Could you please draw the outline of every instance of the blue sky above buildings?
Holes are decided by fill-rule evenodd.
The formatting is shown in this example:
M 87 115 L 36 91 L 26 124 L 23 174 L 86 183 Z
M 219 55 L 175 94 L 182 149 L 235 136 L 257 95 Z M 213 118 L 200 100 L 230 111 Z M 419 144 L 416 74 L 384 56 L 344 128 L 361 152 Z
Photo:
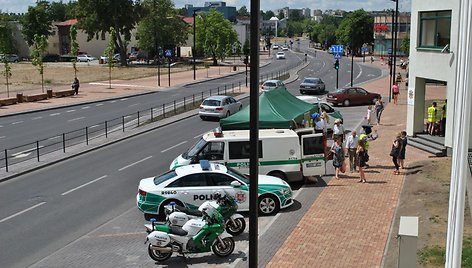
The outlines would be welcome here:
M 332 9 L 339 9 L 349 11 L 363 8 L 365 10 L 370 11 L 374 10 L 379 11 L 386 9 L 395 9 L 395 2 L 388 0 L 287 0 L 283 1 L 279 0 L 260 0 L 261 9 L 265 11 L 279 9 L 285 7 L 296 9 L 301 8 L 319 9 L 323 10 Z M 18 13 L 27 11 L 28 6 L 35 5 L 36 0 L 0 0 L 0 8 L 2 12 L 11 12 Z M 238 9 L 244 5 L 250 10 L 250 0 L 228 0 L 226 1 L 227 6 L 234 6 Z M 192 4 L 195 6 L 203 6 L 206 1 L 174 0 L 174 4 L 178 8 L 184 7 L 185 4 Z M 410 11 L 411 5 L 411 0 L 399 0 L 399 11 Z M 63 2 L 67 2 L 67 0 L 63 0 Z

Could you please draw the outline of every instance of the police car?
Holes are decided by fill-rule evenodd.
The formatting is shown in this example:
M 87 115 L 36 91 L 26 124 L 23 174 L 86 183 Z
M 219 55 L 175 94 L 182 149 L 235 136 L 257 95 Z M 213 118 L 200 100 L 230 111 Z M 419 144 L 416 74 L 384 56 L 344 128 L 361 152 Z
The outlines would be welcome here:
M 198 164 L 182 166 L 156 177 L 142 179 L 139 184 L 137 198 L 137 206 L 144 213 L 144 217 L 148 220 L 156 215 L 164 215 L 164 206 L 168 204 L 172 201 L 179 205 L 194 209 L 197 209 L 201 204 L 207 200 L 212 200 L 214 193 L 223 191 L 234 196 L 238 204 L 238 211 L 249 211 L 249 182 L 248 177 L 229 167 L 216 163 L 211 163 L 207 160 L 203 160 Z M 277 213 L 280 209 L 288 207 L 293 203 L 292 196 L 292 189 L 286 182 L 276 177 L 265 175 L 258 175 L 258 191 L 259 195 L 258 206 L 260 215 L 272 215 Z

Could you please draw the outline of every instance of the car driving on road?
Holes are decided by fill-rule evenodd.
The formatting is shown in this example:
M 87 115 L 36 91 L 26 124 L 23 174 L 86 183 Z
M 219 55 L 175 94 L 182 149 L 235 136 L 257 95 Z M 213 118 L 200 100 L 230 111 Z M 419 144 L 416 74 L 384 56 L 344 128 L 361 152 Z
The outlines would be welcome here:
M 277 59 L 285 59 L 285 53 L 282 51 L 278 52 L 277 51 L 276 58 Z
M 164 206 L 174 202 L 179 205 L 194 209 L 198 208 L 204 201 L 211 200 L 216 192 L 225 192 L 234 197 L 239 207 L 238 211 L 249 211 L 249 189 L 250 185 L 248 177 L 229 167 L 216 163 L 211 163 L 206 160 L 201 160 L 200 164 L 196 164 L 178 167 L 159 176 L 142 179 L 139 184 L 138 191 L 136 198 L 138 209 L 145 213 L 145 218 L 149 219 L 157 215 L 163 215 Z M 287 207 L 293 204 L 291 187 L 284 181 L 276 177 L 265 175 L 258 175 L 258 206 L 260 215 L 271 215 L 276 214 L 279 210 Z
M 242 109 L 242 103 L 236 100 L 230 96 L 226 96 L 218 95 L 216 96 L 211 96 L 205 99 L 199 107 L 199 117 L 203 120 L 210 118 L 224 118 L 229 116 L 237 112 Z
M 300 85 L 299 90 L 301 94 L 307 94 L 316 93 L 320 94 L 325 92 L 325 83 L 321 80 L 323 79 L 319 78 L 307 77 L 308 78 L 304 78 L 304 79 Z
M 342 105 L 347 106 L 354 105 L 358 105 L 375 104 L 376 101 L 381 98 L 381 95 L 377 93 L 373 93 L 369 92 L 363 88 L 359 87 L 349 87 L 345 88 L 338 89 L 332 93 L 328 93 L 326 100 L 334 105 Z
M 276 89 L 286 89 L 285 84 L 280 80 L 266 80 L 262 85 L 262 90 L 264 91 L 268 91 Z

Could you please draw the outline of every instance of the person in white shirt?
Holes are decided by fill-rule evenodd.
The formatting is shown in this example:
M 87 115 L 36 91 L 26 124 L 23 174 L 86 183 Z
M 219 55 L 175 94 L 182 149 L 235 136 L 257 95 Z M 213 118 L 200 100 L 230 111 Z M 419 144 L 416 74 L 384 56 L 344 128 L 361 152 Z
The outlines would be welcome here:
M 333 130 L 333 137 L 332 135 L 333 140 L 337 140 L 335 139 L 340 138 L 342 144 L 344 142 L 345 138 L 345 133 L 344 135 L 345 130 L 342 124 L 342 120 L 341 119 L 337 119 L 334 121 Z
M 346 140 L 346 144 L 345 147 L 348 152 L 350 165 L 350 171 L 353 172 L 356 170 L 356 163 L 357 161 L 356 152 L 359 141 L 356 130 L 353 130 Z

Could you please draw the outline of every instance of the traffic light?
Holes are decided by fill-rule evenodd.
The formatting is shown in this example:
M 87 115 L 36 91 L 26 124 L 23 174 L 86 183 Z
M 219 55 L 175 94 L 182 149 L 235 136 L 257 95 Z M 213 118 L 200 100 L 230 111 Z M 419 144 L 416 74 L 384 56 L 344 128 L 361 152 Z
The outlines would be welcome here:
M 337 58 L 336 61 L 334 63 L 334 68 L 337 70 L 339 70 L 339 61 Z

